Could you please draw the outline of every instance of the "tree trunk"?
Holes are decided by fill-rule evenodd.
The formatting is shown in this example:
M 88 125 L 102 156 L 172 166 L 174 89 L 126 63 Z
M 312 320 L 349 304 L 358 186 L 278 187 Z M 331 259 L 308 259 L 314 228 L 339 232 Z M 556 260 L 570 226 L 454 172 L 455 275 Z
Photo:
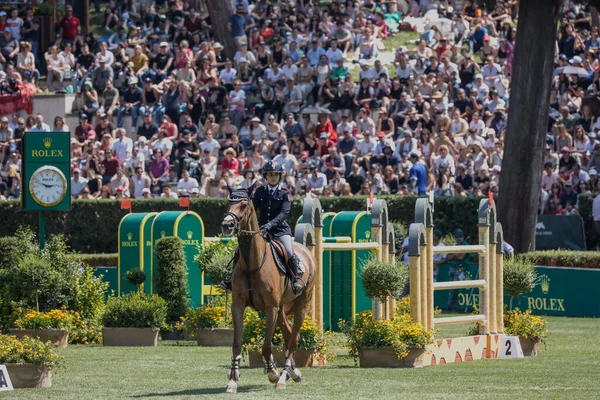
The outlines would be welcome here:
M 504 237 L 515 249 L 518 254 L 535 249 L 535 239 L 538 207 L 541 187 L 542 164 L 549 113 L 549 102 L 558 17 L 561 0 L 520 0 L 519 13 L 510 100 L 510 107 L 500 182 L 499 205 L 499 221 L 503 224 Z
M 600 25 L 600 20 L 597 7 L 593 6 L 590 6 L 589 12 L 590 10 L 592 26 L 595 27 L 599 27 Z
M 231 0 L 206 0 L 206 3 L 212 26 L 212 30 L 215 40 L 221 43 L 224 47 L 223 52 L 228 58 L 232 59 L 236 51 L 236 46 L 232 34 L 228 31 L 227 27 L 229 16 L 234 14 L 233 4 Z

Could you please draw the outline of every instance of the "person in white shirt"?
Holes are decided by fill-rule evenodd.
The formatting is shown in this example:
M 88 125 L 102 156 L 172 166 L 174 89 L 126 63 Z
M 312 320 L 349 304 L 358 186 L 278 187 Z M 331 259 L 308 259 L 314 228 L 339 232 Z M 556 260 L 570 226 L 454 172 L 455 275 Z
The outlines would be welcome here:
M 131 138 L 126 137 L 126 132 L 124 128 L 118 128 L 116 131 L 117 141 L 113 142 L 112 149 L 114 154 L 121 164 L 126 164 L 131 157 L 133 146 L 133 142 Z
M 21 40 L 21 30 L 25 22 L 18 16 L 19 12 L 15 7 L 11 12 L 11 18 L 8 18 L 6 21 L 7 26 L 11 29 L 12 36 L 19 41 Z
M 323 190 L 327 185 L 327 178 L 325 174 L 318 171 L 318 169 L 315 165 L 311 170 L 311 172 L 307 179 L 307 184 L 308 188 L 312 193 L 317 194 L 321 194 Z
M 148 145 L 148 140 L 145 136 L 140 136 L 138 140 L 137 145 L 139 152 L 144 158 L 144 160 L 148 160 L 150 159 L 152 155 L 152 151 L 150 147 Z
M 330 48 L 326 51 L 326 55 L 328 58 L 330 66 L 332 69 L 336 68 L 337 62 L 340 58 L 344 58 L 343 52 L 339 49 L 337 47 L 337 40 L 333 39 L 335 40 L 331 40 L 330 44 Z
M 480 114 L 478 112 L 474 112 L 476 113 L 473 113 L 471 122 L 469 124 L 469 129 L 471 128 L 475 128 L 478 136 L 481 136 L 483 133 L 484 128 L 485 130 L 485 123 L 482 119 Z
M 145 171 L 145 162 L 146 158 L 144 154 L 140 151 L 138 147 L 133 147 L 131 157 L 125 162 L 125 166 L 128 171 L 128 175 L 132 175 L 135 170 L 139 167 Z
M 372 67 L 370 71 L 372 76 L 376 77 L 373 79 L 379 79 L 380 75 L 385 74 L 389 79 L 389 71 L 387 67 L 382 65 L 381 61 L 377 59 L 374 64 L 373 69 Z
M 162 198 L 166 198 L 177 199 L 179 198 L 177 194 L 171 190 L 170 184 L 168 183 L 164 183 L 162 186 L 162 192 L 160 196 Z
M 179 196 L 191 196 L 192 193 L 192 189 L 197 188 L 198 190 L 199 186 L 198 181 L 194 178 L 190 177 L 189 171 L 183 169 L 182 174 L 182 178 L 179 180 L 177 188 Z
M 398 78 L 402 81 L 407 80 L 413 74 L 414 70 L 413 65 L 409 64 L 407 58 L 404 56 L 399 59 L 399 64 L 397 68 L 396 69 L 396 74 Z
M 131 176 L 130 181 L 130 191 L 133 193 L 133 197 L 137 199 L 144 198 L 144 191 L 148 190 L 148 193 L 150 193 L 150 179 L 148 175 L 144 171 L 141 166 L 140 168 L 139 166 L 135 169 L 135 173 Z
M 110 51 L 108 51 L 108 44 L 105 42 L 101 42 L 100 45 L 100 50 L 96 55 L 96 66 L 98 67 L 100 66 L 99 61 L 102 56 L 103 61 L 104 60 L 106 68 L 110 68 L 114 62 L 114 54 Z
M 461 137 L 466 134 L 469 126 L 469 123 L 465 119 L 461 118 L 460 109 L 455 109 L 453 113 L 453 117 L 451 123 L 451 129 L 457 137 Z
M 79 168 L 75 168 L 73 171 L 73 175 L 71 179 L 71 195 L 74 199 L 75 198 L 80 194 L 83 189 L 87 187 L 88 181 L 87 179 L 80 176 L 80 172 L 81 172 Z
M 220 81 L 226 85 L 231 85 L 233 81 L 237 76 L 237 70 L 233 68 L 232 67 L 232 63 L 229 59 L 225 63 L 225 68 L 220 72 L 219 77 Z
M 50 128 L 48 124 L 44 123 L 44 119 L 42 115 L 38 113 L 35 117 L 36 124 L 30 129 L 30 131 L 35 132 L 50 132 Z
M 298 67 L 293 63 L 293 59 L 289 56 L 285 59 L 285 63 L 281 68 L 281 70 L 284 75 L 286 79 L 292 78 L 293 79 L 295 78 L 298 70 Z
M 356 162 L 360 164 L 364 161 L 365 165 L 367 165 L 374 152 L 377 145 L 376 139 L 372 137 L 371 133 L 369 131 L 365 131 L 363 140 L 359 141 L 357 148 L 358 152 L 357 153 Z
M 164 156 L 168 158 L 172 152 L 173 143 L 168 137 L 168 132 L 164 129 L 159 131 L 159 139 L 158 139 L 152 143 L 152 148 L 154 152 L 158 149 L 162 150 Z
M 200 147 L 203 151 L 208 151 L 211 155 L 216 156 L 218 155 L 218 152 L 221 147 L 219 143 L 216 139 L 213 138 L 213 132 L 209 130 L 210 131 L 207 131 L 205 135 L 207 139 L 200 143 Z
M 477 99 L 482 102 L 486 102 L 485 101 L 488 97 L 489 92 L 489 88 L 483 81 L 483 75 L 478 73 L 475 77 L 475 85 L 472 87 L 477 90 L 478 96 L 477 94 Z
M 289 153 L 289 148 L 285 145 L 280 148 L 280 154 L 274 157 L 273 161 L 278 162 L 283 168 L 288 176 L 292 176 L 297 169 L 298 164 L 297 160 L 295 156 Z
M 482 69 L 482 74 L 485 82 L 488 86 L 493 85 L 499 75 L 502 74 L 502 69 L 499 64 L 496 64 L 493 57 L 490 56 L 486 58 L 486 63 Z

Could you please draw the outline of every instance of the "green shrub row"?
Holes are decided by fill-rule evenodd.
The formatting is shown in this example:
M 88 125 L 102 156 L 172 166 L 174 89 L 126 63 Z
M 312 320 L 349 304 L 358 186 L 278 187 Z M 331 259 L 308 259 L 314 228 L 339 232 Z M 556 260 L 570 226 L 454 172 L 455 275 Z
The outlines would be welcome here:
M 47 213 L 46 222 L 47 234 L 62 233 L 75 251 L 82 253 L 117 253 L 116 233 L 121 219 L 128 211 L 120 209 L 120 201 L 114 200 L 92 201 L 74 200 L 71 212 L 57 212 Z M 451 198 L 439 197 L 435 203 L 435 226 L 445 234 L 457 228 L 464 229 L 468 242 L 475 242 L 477 238 L 477 213 L 479 198 Z M 204 221 L 205 235 L 214 237 L 220 233 L 220 226 L 227 207 L 226 199 L 190 199 L 190 210 L 199 214 Z M 22 211 L 18 201 L 0 201 L 0 214 L 5 218 L 0 226 L 0 237 L 13 235 L 19 226 L 28 225 L 37 231 L 38 217 L 36 213 Z M 411 196 L 381 196 L 388 202 L 389 219 L 406 225 L 414 220 L 414 204 L 417 197 Z M 325 211 L 365 210 L 366 196 L 355 197 L 329 197 L 320 199 Z M 591 214 L 593 197 L 583 195 L 580 199 L 580 213 L 584 219 L 588 249 L 594 249 L 600 242 L 600 236 L 596 234 Z M 181 210 L 178 200 L 172 199 L 132 200 L 133 212 L 157 212 L 173 210 Z M 293 200 L 292 212 L 288 220 L 293 227 L 302 213 L 303 199 L 299 198 Z
M 600 252 L 596 251 L 586 251 L 586 252 L 566 250 L 547 250 L 543 251 L 537 251 L 528 253 L 523 256 L 534 264 L 540 266 L 546 266 L 569 267 L 579 268 L 600 269 Z
M 118 253 L 104 254 L 85 254 L 81 253 L 76 255 L 83 263 L 92 267 L 118 267 Z

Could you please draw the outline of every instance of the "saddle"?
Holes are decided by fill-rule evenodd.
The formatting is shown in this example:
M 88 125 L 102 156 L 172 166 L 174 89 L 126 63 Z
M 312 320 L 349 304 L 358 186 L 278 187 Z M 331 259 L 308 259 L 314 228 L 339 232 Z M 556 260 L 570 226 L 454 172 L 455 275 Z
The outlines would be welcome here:
M 283 245 L 278 241 L 270 238 L 266 241 L 270 245 L 274 261 L 278 269 L 284 274 L 288 277 L 291 275 L 287 266 L 288 264 L 288 256 L 286 251 Z

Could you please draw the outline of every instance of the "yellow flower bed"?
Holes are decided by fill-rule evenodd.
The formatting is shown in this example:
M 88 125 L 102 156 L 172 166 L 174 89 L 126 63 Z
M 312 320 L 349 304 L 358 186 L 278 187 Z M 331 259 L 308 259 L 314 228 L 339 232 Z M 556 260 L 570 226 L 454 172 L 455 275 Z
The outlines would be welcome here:
M 48 312 L 38 312 L 34 310 L 17 307 L 13 313 L 13 326 L 18 329 L 71 329 L 73 322 L 73 315 L 65 310 L 59 309 L 55 309 Z
M 517 309 L 504 311 L 504 329 L 506 334 L 514 336 L 519 336 L 536 340 L 544 343 L 548 333 L 548 322 L 539 316 L 533 316 L 530 309 L 523 312 L 516 308 Z
M 191 309 L 187 311 L 185 316 L 180 318 L 180 320 L 175 324 L 176 329 L 185 331 L 190 333 L 194 333 L 199 329 L 227 328 L 232 326 L 231 315 L 226 310 L 225 306 L 218 306 L 212 307 L 206 306 L 202 306 L 197 309 Z
M 24 364 L 45 365 L 50 369 L 56 367 L 62 359 L 56 353 L 50 340 L 44 343 L 36 339 L 26 336 L 19 340 L 15 336 L 0 334 L 0 364 Z

